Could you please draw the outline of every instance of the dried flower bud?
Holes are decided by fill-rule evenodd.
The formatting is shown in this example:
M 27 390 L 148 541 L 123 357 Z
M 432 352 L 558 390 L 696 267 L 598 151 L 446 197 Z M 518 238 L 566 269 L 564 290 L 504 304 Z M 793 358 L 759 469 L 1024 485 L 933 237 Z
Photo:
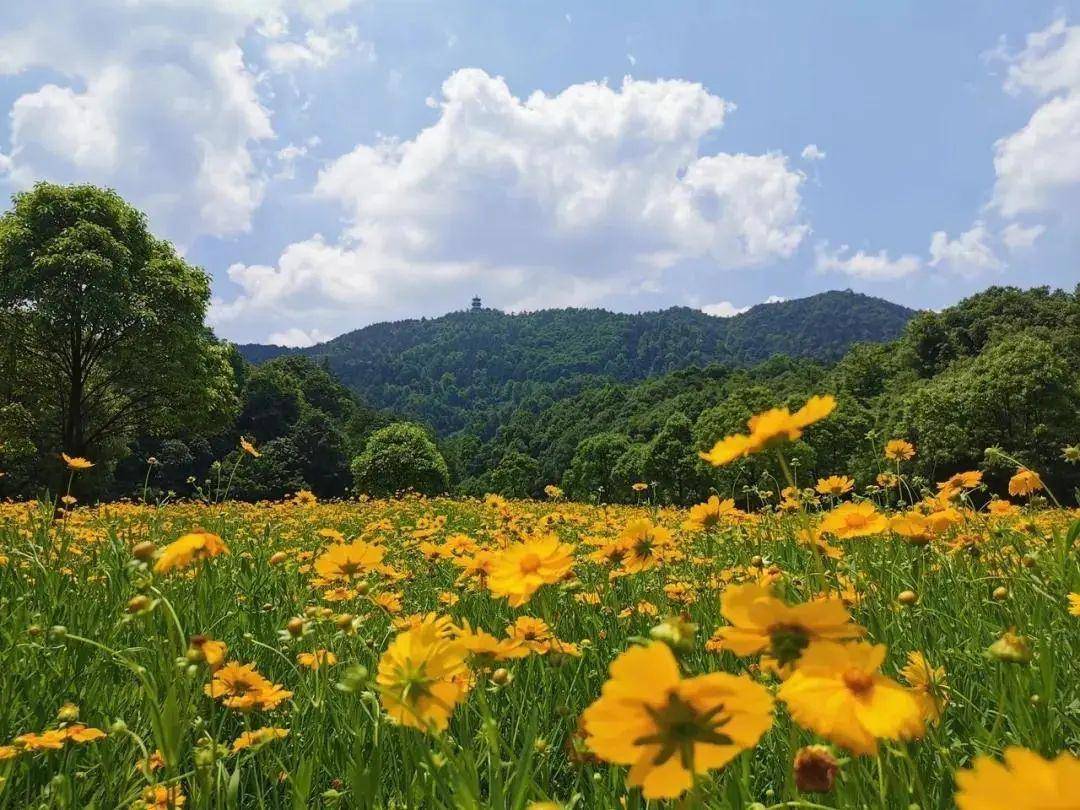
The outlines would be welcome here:
M 832 791 L 839 768 L 838 763 L 828 747 L 821 745 L 811 745 L 799 749 L 796 753 L 793 764 L 796 785 L 799 791 L 806 793 L 826 793 Z

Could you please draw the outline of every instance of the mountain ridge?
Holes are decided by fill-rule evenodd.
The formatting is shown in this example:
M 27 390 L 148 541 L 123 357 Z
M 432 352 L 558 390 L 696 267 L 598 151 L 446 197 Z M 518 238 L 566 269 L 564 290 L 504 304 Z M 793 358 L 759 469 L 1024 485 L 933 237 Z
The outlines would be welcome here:
M 756 305 L 743 313 L 723 319 L 686 306 L 632 314 L 599 309 L 565 308 L 511 314 L 492 309 L 463 310 L 436 317 L 376 323 L 313 346 L 295 349 L 257 344 L 238 345 L 238 349 L 247 360 L 258 364 L 282 355 L 300 354 L 323 362 L 368 404 L 427 422 L 443 435 L 467 428 L 484 435 L 503 419 L 506 409 L 563 397 L 598 379 L 632 383 L 687 367 L 718 364 L 747 367 L 779 354 L 831 362 L 840 358 L 854 343 L 894 340 L 918 311 L 850 291 L 831 291 L 788 301 Z

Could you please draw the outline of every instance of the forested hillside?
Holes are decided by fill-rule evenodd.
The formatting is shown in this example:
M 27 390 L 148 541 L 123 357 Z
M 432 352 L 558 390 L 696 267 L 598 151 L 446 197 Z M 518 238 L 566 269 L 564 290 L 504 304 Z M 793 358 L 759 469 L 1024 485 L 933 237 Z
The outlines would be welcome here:
M 915 314 L 912 310 L 878 299 L 850 292 L 829 292 L 798 300 L 760 305 L 732 318 L 718 318 L 687 307 L 637 314 L 579 309 L 545 310 L 516 316 L 492 310 L 457 312 L 438 318 L 377 324 L 297 352 L 329 363 L 329 367 L 365 402 L 425 422 L 441 434 L 464 430 L 488 439 L 519 406 L 532 410 L 607 381 L 633 382 L 688 367 L 718 363 L 746 367 L 777 354 L 828 361 L 838 359 L 854 342 L 892 340 Z M 258 345 L 239 346 L 246 359 L 259 363 L 288 350 Z
M 776 492 L 775 470 L 768 456 L 753 457 L 717 470 L 700 462 L 697 455 L 721 437 L 743 430 L 749 416 L 778 404 L 798 404 L 814 393 L 834 393 L 841 404 L 836 414 L 815 432 L 813 443 L 796 442 L 789 451 L 801 480 L 813 484 L 814 477 L 848 470 L 863 484 L 872 483 L 881 468 L 881 445 L 890 438 L 907 437 L 918 449 L 913 469 L 926 482 L 939 480 L 963 469 L 984 469 L 990 485 L 999 485 L 1015 467 L 986 449 L 997 448 L 1040 471 L 1068 495 L 1080 484 L 1075 447 L 1080 432 L 1080 292 L 992 288 L 939 313 L 920 313 L 894 343 L 856 345 L 835 365 L 779 356 L 747 370 L 718 365 L 686 369 L 636 384 L 597 385 L 535 411 L 519 410 L 491 441 L 482 444 L 471 436 L 457 436 L 446 443 L 452 467 L 459 467 L 465 491 L 538 492 L 546 481 L 560 481 L 572 497 L 629 500 L 634 482 L 649 483 L 653 496 L 663 501 L 692 502 L 714 489 L 740 498 L 755 489 Z

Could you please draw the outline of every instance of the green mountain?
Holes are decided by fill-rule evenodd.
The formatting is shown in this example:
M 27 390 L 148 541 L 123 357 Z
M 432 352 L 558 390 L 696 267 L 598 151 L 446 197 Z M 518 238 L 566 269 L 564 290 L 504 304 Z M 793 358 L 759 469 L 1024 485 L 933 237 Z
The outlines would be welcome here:
M 461 431 L 490 438 L 516 411 L 536 412 L 550 404 L 606 382 L 636 382 L 684 368 L 717 364 L 746 368 L 778 354 L 827 362 L 838 360 L 856 342 L 884 342 L 896 338 L 916 313 L 910 309 L 865 295 L 835 291 L 790 301 L 760 305 L 732 318 L 718 318 L 688 307 L 629 315 L 596 309 L 562 309 L 513 314 L 487 309 L 451 313 L 438 318 L 375 324 L 301 351 L 249 343 L 238 347 L 245 359 L 258 364 L 284 354 L 300 354 L 325 363 L 364 403 L 428 423 L 442 436 Z

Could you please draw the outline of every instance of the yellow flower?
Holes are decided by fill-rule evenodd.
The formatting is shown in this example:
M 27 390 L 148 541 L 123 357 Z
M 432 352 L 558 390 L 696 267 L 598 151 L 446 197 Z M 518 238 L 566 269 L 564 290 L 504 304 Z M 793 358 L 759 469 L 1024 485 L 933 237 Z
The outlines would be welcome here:
M 775 408 L 756 415 L 748 421 L 749 434 L 736 434 L 728 436 L 721 440 L 707 453 L 700 453 L 701 457 L 715 466 L 721 466 L 786 441 L 798 441 L 806 427 L 828 416 L 836 408 L 837 402 L 831 395 L 811 397 L 803 407 L 792 414 L 787 407 Z
M 179 785 L 173 784 L 168 786 L 162 785 L 149 786 L 142 791 L 141 798 L 141 806 L 147 810 L 177 810 L 185 804 L 186 798 L 182 793 Z
M 944 482 L 937 483 L 940 496 L 945 499 L 950 499 L 962 491 L 977 488 L 982 482 L 982 472 L 978 471 L 966 471 L 954 475 Z
M 362 541 L 356 541 L 349 544 L 341 544 L 333 546 L 318 557 L 314 563 L 314 569 L 323 579 L 330 582 L 347 581 L 354 577 L 363 577 L 381 564 L 386 551 L 383 547 Z
M 447 728 L 451 713 L 466 691 L 467 668 L 465 662 L 467 651 L 463 644 L 446 636 L 445 627 L 433 618 L 428 618 L 416 627 L 401 633 L 393 640 L 380 658 L 376 681 L 379 687 L 381 704 L 394 722 L 426 731 L 442 731 Z
M 544 491 L 547 496 L 553 500 L 557 500 L 563 498 L 563 490 L 554 484 L 549 484 L 544 487 Z
M 506 598 L 511 606 L 516 607 L 526 603 L 542 585 L 558 583 L 571 572 L 574 563 L 572 546 L 563 543 L 554 535 L 542 535 L 513 545 L 495 554 L 486 583 L 494 596 Z
M 825 515 L 819 527 L 819 531 L 831 534 L 837 538 L 844 539 L 878 534 L 884 532 L 888 526 L 888 519 L 877 511 L 873 503 L 868 501 L 857 503 L 845 503 L 832 510 Z
M 1061 752 L 1054 760 L 1046 760 L 1033 751 L 1018 747 L 1010 747 L 1005 750 L 1002 763 L 987 755 L 976 757 L 972 768 L 957 772 L 955 776 L 958 789 L 955 799 L 958 810 L 1039 810 L 1080 808 L 1080 759 L 1068 752 Z
M 839 496 L 850 492 L 854 487 L 854 482 L 850 477 L 833 475 L 829 477 L 819 479 L 815 488 L 818 493 L 824 495 Z
M 223 642 L 214 640 L 204 635 L 197 635 L 190 638 L 188 658 L 195 664 L 200 660 L 206 663 L 212 671 L 221 668 L 228 651 L 228 646 Z
M 332 666 L 338 662 L 338 657 L 332 651 L 321 649 L 313 652 L 302 652 L 297 655 L 297 661 L 299 665 L 306 667 L 316 672 L 322 666 Z
M 631 489 L 635 492 L 640 493 L 645 491 L 649 488 L 649 484 L 645 482 L 636 482 L 631 485 Z
M 181 537 L 163 549 L 154 567 L 156 573 L 165 573 L 175 569 L 187 567 L 194 561 L 209 558 L 228 553 L 228 549 L 219 536 L 212 533 L 200 530 L 196 530 Z
M 741 752 L 754 747 L 772 723 L 773 700 L 767 689 L 745 677 L 720 672 L 682 679 L 674 656 L 667 644 L 655 642 L 646 647 L 634 647 L 621 654 L 610 666 L 610 678 L 603 686 L 601 695 L 582 715 L 588 748 L 603 761 L 631 766 L 627 782 L 632 786 L 640 786 L 646 799 L 675 798 L 691 787 L 695 775 L 723 767 Z
M 8 745 L 0 745 L 0 762 L 16 758 L 20 753 L 19 749 L 14 746 Z
M 104 738 L 107 736 L 103 730 L 79 724 L 75 724 L 63 729 L 67 739 L 77 743 L 82 743 L 93 742 Z
M 646 518 L 632 520 L 619 535 L 618 544 L 627 550 L 622 560 L 622 568 L 629 573 L 636 573 L 654 568 L 658 564 L 665 552 L 673 546 L 673 539 L 670 531 L 662 527 L 655 526 Z
M 906 739 L 919 736 L 923 730 L 922 709 L 912 693 L 896 682 L 880 674 L 878 670 L 886 654 L 886 647 L 862 642 L 843 644 L 830 641 L 812 642 L 803 653 L 792 676 L 780 686 L 778 697 L 785 701 L 794 721 L 859 755 L 876 753 L 878 739 Z
M 927 661 L 921 652 L 914 651 L 908 654 L 907 665 L 900 671 L 912 689 L 922 708 L 924 718 L 931 723 L 937 723 L 947 702 L 947 690 L 945 678 L 945 669 L 941 667 L 934 668 Z
M 1026 496 L 1043 489 L 1044 485 L 1038 473 L 1026 468 L 1021 468 L 1010 480 L 1008 486 L 1009 494 L 1013 496 Z
M 255 730 L 242 733 L 233 743 L 232 748 L 233 754 L 249 748 L 258 749 L 272 741 L 285 738 L 289 733 L 288 729 L 269 727 L 264 727 Z
M 82 457 L 77 456 L 73 457 L 65 453 L 61 453 L 61 458 L 69 470 L 74 471 L 79 471 L 88 469 L 93 467 L 94 463 Z
M 207 695 L 214 698 L 222 698 L 223 705 L 229 708 L 245 711 L 256 708 L 267 709 L 274 709 L 284 700 L 292 696 L 292 692 L 283 689 L 281 685 L 272 683 L 256 671 L 253 664 L 241 665 L 235 662 L 231 662 L 215 672 L 211 682 L 203 688 Z
M 1080 593 L 1071 593 L 1068 595 L 1069 609 L 1069 613 L 1074 616 L 1080 616 Z
M 469 654 L 475 660 L 487 663 L 527 657 L 531 653 L 521 640 L 512 638 L 500 639 L 479 628 L 473 629 L 466 621 L 458 638 Z
M 64 730 L 49 730 L 39 733 L 29 733 L 18 736 L 14 740 L 15 745 L 30 751 L 51 750 L 61 749 L 68 738 Z
M 888 527 L 891 531 L 903 537 L 909 542 L 915 545 L 924 545 L 930 542 L 935 532 L 933 523 L 924 515 L 916 511 L 913 511 L 894 516 L 889 520 Z
M 721 501 L 719 497 L 714 495 L 705 503 L 690 507 L 688 519 L 682 524 L 684 529 L 690 531 L 705 531 L 721 524 L 725 518 L 732 518 L 736 519 L 745 517 L 745 513 L 736 508 L 734 499 L 726 499 Z
M 243 452 L 255 458 L 261 457 L 261 453 L 257 450 L 252 442 L 242 436 L 240 439 L 240 446 Z
M 747 656 L 766 652 L 769 657 L 766 668 L 780 667 L 782 673 L 788 671 L 811 642 L 823 640 L 844 640 L 857 638 L 863 634 L 864 629 L 853 623 L 848 611 L 841 599 L 824 599 L 797 605 L 788 605 L 772 595 L 768 588 L 756 583 L 726 588 L 721 599 L 721 613 L 731 626 L 718 628 L 714 636 L 723 648 L 738 656 Z
M 894 461 L 904 461 L 909 460 L 915 456 L 915 447 L 908 441 L 901 439 L 891 439 L 885 445 L 884 454 L 887 459 Z
M 546 654 L 550 649 L 554 636 L 548 624 L 541 619 L 526 616 L 522 616 L 506 629 L 506 633 L 510 639 L 523 645 L 527 650 L 540 654 Z

